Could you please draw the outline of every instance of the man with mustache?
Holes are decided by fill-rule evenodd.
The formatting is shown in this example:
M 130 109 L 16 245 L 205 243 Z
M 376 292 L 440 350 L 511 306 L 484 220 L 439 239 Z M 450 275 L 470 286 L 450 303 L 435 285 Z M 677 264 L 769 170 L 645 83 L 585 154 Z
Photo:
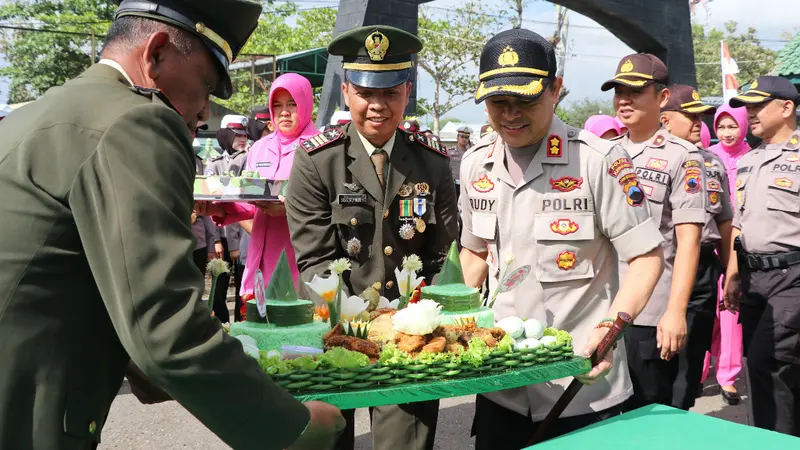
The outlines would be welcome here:
M 656 56 L 649 54 L 631 54 L 620 59 L 615 77 L 601 85 L 603 91 L 614 89 L 614 104 L 617 115 L 628 129 L 627 133 L 611 140 L 625 149 L 630 156 L 649 205 L 650 212 L 665 240 L 665 269 L 645 309 L 626 334 L 625 339 L 631 378 L 634 388 L 634 395 L 629 401 L 629 407 L 633 409 L 652 403 L 671 405 L 674 384 L 678 369 L 678 361 L 674 357 L 684 348 L 686 333 L 686 311 L 697 270 L 702 226 L 706 222 L 705 199 L 705 179 L 703 159 L 696 146 L 669 133 L 660 123 L 661 107 L 666 106 L 669 96 L 667 67 Z M 620 268 L 621 278 L 627 273 L 627 265 L 623 263 Z
M 480 59 L 480 83 L 475 96 L 476 103 L 484 101 L 494 131 L 464 156 L 461 168 L 461 201 L 463 223 L 461 259 L 467 284 L 477 287 L 488 277 L 492 292 L 502 285 L 507 291 L 491 296 L 497 320 L 510 316 L 534 318 L 544 324 L 571 332 L 576 350 L 587 355 L 594 351 L 620 311 L 636 317 L 643 308 L 663 269 L 662 238 L 651 216 L 630 160 L 622 148 L 585 131 L 567 126 L 553 114 L 563 79 L 556 75 L 556 59 L 552 44 L 534 32 L 521 28 L 499 33 L 486 43 Z M 472 430 L 478 450 L 515 450 L 525 447 L 539 422 L 543 420 L 569 380 L 564 380 L 478 396 Z M 555 425 L 553 434 L 563 434 L 621 413 L 623 402 L 633 394 L 624 358 L 624 348 L 619 348 L 578 379 L 587 384 Z M 629 273 L 619 289 L 617 256 L 630 263 Z
M 409 132 L 399 128 L 411 92 L 412 56 L 423 48 L 417 36 L 389 26 L 369 26 L 352 30 L 335 38 L 328 47 L 329 54 L 343 56 L 344 79 L 341 88 L 352 117 L 352 122 L 328 130 L 304 142 L 295 157 L 286 198 L 287 218 L 302 280 L 308 282 L 316 275 L 325 276 L 330 263 L 337 258 L 349 258 L 353 268 L 343 276 L 349 294 L 358 295 L 376 282 L 382 295 L 390 300 L 400 297 L 394 270 L 401 267 L 403 257 L 414 254 L 423 260 L 422 274 L 429 285 L 440 268 L 448 248 L 457 236 L 457 218 L 455 188 L 446 151 L 439 143 L 417 132 Z M 373 443 L 376 450 L 429 450 L 433 448 L 439 401 L 372 408 Z M 351 422 L 337 448 L 353 448 L 353 431 Z M 378 48 L 371 44 L 377 39 L 382 43 Z
M 209 119 L 209 95 L 228 99 L 233 91 L 227 69 L 257 25 L 262 6 L 244 0 L 122 0 L 109 29 L 99 63 L 1 121 L 0 146 L 0 225 L 6 237 L 0 245 L 0 425 L 0 449 L 96 449 L 111 405 L 120 388 L 129 360 L 142 372 L 130 382 L 146 377 L 176 400 L 231 447 L 238 449 L 319 449 L 331 444 L 343 420 L 337 408 L 317 402 L 302 404 L 275 383 L 210 314 L 202 302 L 203 278 L 190 257 L 195 245 L 191 229 L 192 187 L 195 174 L 191 138 L 198 122 Z
M 678 354 L 678 371 L 673 385 L 672 406 L 686 410 L 694 406 L 695 400 L 702 386 L 701 382 L 705 353 L 711 346 L 714 323 L 718 306 L 718 281 L 728 262 L 730 252 L 733 211 L 731 205 L 727 172 L 721 159 L 710 150 L 699 148 L 704 161 L 706 201 L 706 222 L 703 227 L 697 273 L 687 309 L 686 319 L 687 331 L 685 349 Z M 704 114 L 714 114 L 716 108 L 703 104 L 697 91 L 691 86 L 679 84 L 669 86 L 670 96 L 661 113 L 661 122 L 672 135 L 685 140 L 699 147 L 701 143 L 701 119 Z
M 773 76 L 762 76 L 752 83 L 748 91 L 730 100 L 730 107 L 746 106 L 752 133 L 763 140 L 761 144 L 740 159 L 737 172 L 735 216 L 733 222 L 734 249 L 739 258 L 732 258 L 728 267 L 724 301 L 727 307 L 740 312 L 747 368 L 752 420 L 755 426 L 800 437 L 800 307 L 800 194 L 800 133 L 797 129 L 796 110 L 800 97 L 789 79 Z

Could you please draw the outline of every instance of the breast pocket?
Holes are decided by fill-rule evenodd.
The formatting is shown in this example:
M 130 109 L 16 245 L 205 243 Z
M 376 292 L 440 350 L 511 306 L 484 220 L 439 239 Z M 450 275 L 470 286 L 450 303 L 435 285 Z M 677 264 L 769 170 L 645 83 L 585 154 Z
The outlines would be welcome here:
M 593 264 L 590 258 L 586 257 L 585 250 L 593 242 L 595 235 L 595 225 L 594 214 L 570 214 L 543 213 L 535 215 L 534 228 L 534 234 L 537 244 L 537 253 L 535 274 L 539 282 L 545 283 L 566 281 L 590 278 L 594 276 Z
M 349 205 L 343 206 L 335 203 L 332 207 L 332 222 L 336 226 L 342 248 L 348 249 L 352 247 L 347 244 L 354 239 L 357 239 L 360 244 L 360 250 L 357 252 L 348 250 L 348 254 L 351 258 L 359 261 L 369 257 L 369 250 L 374 232 L 374 207 L 371 205 Z
M 706 211 L 712 215 L 718 215 L 722 210 L 722 206 L 721 197 L 724 193 L 721 184 L 721 180 L 715 177 L 709 177 L 707 180 L 707 198 Z
M 796 213 L 800 212 L 800 199 L 797 197 L 800 190 L 800 177 L 791 177 L 784 175 L 774 179 L 767 188 L 767 198 L 766 205 L 768 209 L 792 213 Z
M 648 200 L 651 213 L 651 217 L 653 217 L 657 224 L 660 224 L 664 208 L 664 204 L 668 201 L 668 193 L 667 186 L 655 183 L 646 184 L 640 182 L 640 184 L 645 193 L 647 200 Z
M 478 237 L 490 241 L 495 240 L 497 224 L 497 217 L 495 213 L 486 213 L 472 212 L 472 233 Z
M 745 189 L 750 175 L 744 174 L 742 175 L 738 175 L 736 180 L 735 187 L 736 191 L 735 198 L 736 203 L 734 207 L 740 210 L 744 209 L 746 198 L 745 193 Z

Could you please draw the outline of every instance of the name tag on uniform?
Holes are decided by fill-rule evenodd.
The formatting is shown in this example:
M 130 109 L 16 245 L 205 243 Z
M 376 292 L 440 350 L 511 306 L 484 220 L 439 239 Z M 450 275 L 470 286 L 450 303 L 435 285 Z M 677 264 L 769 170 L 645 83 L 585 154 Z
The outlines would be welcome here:
M 256 168 L 267 168 L 271 167 L 271 162 L 267 161 L 268 162 L 260 162 L 256 163 Z
M 498 199 L 486 198 L 476 198 L 470 197 L 469 200 L 472 210 L 482 212 L 495 213 L 495 205 Z
M 667 173 L 655 170 L 645 169 L 640 167 L 636 169 L 636 173 L 639 178 L 645 180 L 664 185 L 668 185 L 670 177 Z
M 338 203 L 341 205 L 359 205 L 367 203 L 367 194 L 338 194 Z

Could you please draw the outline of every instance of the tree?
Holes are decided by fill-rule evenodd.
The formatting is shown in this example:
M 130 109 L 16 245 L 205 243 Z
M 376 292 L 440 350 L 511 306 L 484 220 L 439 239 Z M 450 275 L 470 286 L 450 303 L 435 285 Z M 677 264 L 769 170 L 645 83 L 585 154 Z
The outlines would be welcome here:
M 584 98 L 566 106 L 559 106 L 556 110 L 556 115 L 563 121 L 569 125 L 579 128 L 583 127 L 585 122 L 590 116 L 598 114 L 615 115 L 612 102 L 607 100 Z
M 760 41 L 756 36 L 756 29 L 750 26 L 745 33 L 737 33 L 737 22 L 726 22 L 725 30 L 707 29 L 698 24 L 693 24 L 692 29 L 699 93 L 703 96 L 722 96 L 722 89 L 720 56 L 720 41 L 724 40 L 740 70 L 736 77 L 741 85 L 748 83 L 761 75 L 766 74 L 774 68 L 776 52 L 762 46 Z
M 523 19 L 523 15 L 525 7 L 529 5 L 533 0 L 504 0 L 503 3 L 506 7 L 501 9 L 504 10 L 504 15 L 508 15 L 514 28 L 521 28 L 522 23 Z
M 16 27 L 51 31 L 4 30 L 0 37 L 0 51 L 8 65 L 0 70 L 0 75 L 9 78 L 9 103 L 25 102 L 36 99 L 52 86 L 59 85 L 78 75 L 92 63 L 92 32 L 95 32 L 95 59 L 102 43 L 101 36 L 106 33 L 119 2 L 96 0 L 29 1 L 25 0 L 13 0 L 0 5 L 0 20 L 11 23 Z M 62 33 L 51 32 L 57 30 Z
M 439 122 L 440 118 L 457 106 L 471 99 L 478 85 L 478 81 L 474 74 L 474 66 L 479 60 L 483 45 L 488 37 L 488 31 L 494 28 L 498 20 L 494 17 L 486 14 L 479 0 L 467 0 L 464 4 L 456 8 L 443 19 L 432 19 L 427 9 L 422 10 L 419 19 L 419 35 L 425 46 L 418 56 L 418 66 L 432 77 L 434 85 L 433 102 L 420 101 L 424 109 L 430 113 L 433 119 L 433 132 L 438 135 L 440 127 Z

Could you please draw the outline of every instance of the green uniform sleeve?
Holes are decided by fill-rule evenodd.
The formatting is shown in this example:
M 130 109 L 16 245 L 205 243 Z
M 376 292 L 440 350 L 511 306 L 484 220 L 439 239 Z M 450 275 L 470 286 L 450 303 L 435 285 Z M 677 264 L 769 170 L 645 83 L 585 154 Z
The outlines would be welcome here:
M 314 274 L 322 276 L 327 269 L 330 262 L 345 253 L 339 250 L 336 235 L 336 227 L 332 226 L 332 209 L 326 190 L 314 163 L 311 158 L 301 146 L 296 152 L 289 178 L 290 182 L 285 202 L 288 224 L 299 270 L 303 281 L 311 281 Z
M 178 115 L 164 106 L 152 104 L 133 108 L 108 129 L 93 153 L 81 166 L 73 182 L 68 199 L 89 265 L 119 339 L 135 364 L 225 442 L 236 449 L 286 448 L 301 434 L 310 419 L 307 409 L 260 370 L 256 361 L 243 353 L 241 345 L 226 334 L 201 302 L 203 279 L 192 262 L 191 254 L 194 246 L 190 225 L 192 202 L 193 157 L 186 127 Z

